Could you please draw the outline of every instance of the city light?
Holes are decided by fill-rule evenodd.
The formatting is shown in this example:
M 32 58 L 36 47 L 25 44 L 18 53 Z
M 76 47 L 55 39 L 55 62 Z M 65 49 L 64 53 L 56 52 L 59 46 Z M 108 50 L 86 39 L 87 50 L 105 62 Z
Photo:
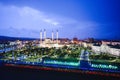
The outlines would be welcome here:
M 100 68 L 113 69 L 118 69 L 118 67 L 116 66 L 111 65 L 99 64 L 91 64 L 91 67 Z
M 69 62 L 63 61 L 65 62 L 59 61 L 54 61 L 56 60 L 52 61 L 44 61 L 45 64 L 52 64 L 65 65 L 74 66 L 78 66 L 81 65 L 77 62 Z
M 104 51 L 106 48 L 110 49 L 112 48 L 107 46 L 107 45 L 95 46 L 95 44 L 89 43 L 79 41 L 77 38 L 73 38 L 73 40 L 58 38 L 58 29 L 55 36 L 53 30 L 52 33 L 51 38 L 47 38 L 46 34 L 48 33 L 46 31 L 45 28 L 43 32 L 41 29 L 40 34 L 40 38 L 39 40 L 27 41 L 22 41 L 18 40 L 13 42 L 8 42 L 10 43 L 5 45 L 2 43 L 3 46 L 1 47 L 2 53 L 6 52 L 2 56 L 1 60 L 6 63 L 13 64 L 11 63 L 18 65 L 18 64 L 39 66 L 40 67 L 41 65 L 45 67 L 51 67 L 69 69 L 74 69 L 72 68 L 79 70 L 90 70 L 94 71 L 98 70 L 110 72 L 120 72 L 119 63 L 120 63 L 120 59 L 118 54 L 113 55 L 112 53 L 108 53 Z M 98 49 L 103 49 L 104 52 L 99 52 L 100 50 Z M 91 42 L 91 40 L 95 41 L 93 39 L 87 40 L 90 42 Z M 10 46 L 9 44 L 14 44 L 12 43 L 16 44 Z M 103 61 L 106 61 L 104 64 Z M 114 61 L 115 63 L 115 64 L 113 63 Z M 6 45 L 6 47 L 4 46 Z M 74 42 L 71 42 L 72 41 Z M 96 50 L 97 49 L 99 50 Z M 105 64 L 106 63 L 108 64 Z

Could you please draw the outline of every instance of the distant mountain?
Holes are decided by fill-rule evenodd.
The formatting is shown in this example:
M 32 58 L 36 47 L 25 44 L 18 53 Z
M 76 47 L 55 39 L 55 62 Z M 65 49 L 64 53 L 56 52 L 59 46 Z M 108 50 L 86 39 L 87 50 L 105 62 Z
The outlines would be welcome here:
M 0 41 L 11 41 L 20 40 L 24 41 L 22 40 L 35 40 L 39 38 L 28 38 L 16 37 L 12 37 L 4 36 L 0 36 Z

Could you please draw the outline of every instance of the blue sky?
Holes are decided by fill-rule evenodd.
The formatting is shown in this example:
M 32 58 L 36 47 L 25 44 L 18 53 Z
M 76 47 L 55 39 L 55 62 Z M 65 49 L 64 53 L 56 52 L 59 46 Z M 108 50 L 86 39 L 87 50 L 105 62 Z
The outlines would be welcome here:
M 38 38 L 39 36 L 40 30 L 46 29 L 47 33 L 47 37 L 51 37 L 51 36 L 52 29 L 55 33 L 58 28 L 59 32 L 59 37 L 66 38 L 66 37 L 69 38 L 77 37 L 80 39 L 82 39 L 90 37 L 96 38 L 113 39 L 120 39 L 120 0 L 0 0 L 0 35 L 8 36 L 21 37 L 27 37 Z

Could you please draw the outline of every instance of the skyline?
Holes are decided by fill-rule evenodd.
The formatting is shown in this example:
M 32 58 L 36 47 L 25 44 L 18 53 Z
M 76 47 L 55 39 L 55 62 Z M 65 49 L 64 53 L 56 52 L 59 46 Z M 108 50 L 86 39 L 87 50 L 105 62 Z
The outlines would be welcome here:
M 64 0 L 28 0 L 30 1 L 24 0 L 19 1 L 17 0 L 0 0 L 0 35 L 3 36 L 22 37 L 39 38 L 39 34 L 41 29 L 46 29 L 47 35 L 47 37 L 51 37 L 51 32 L 57 30 L 59 30 L 59 37 L 64 38 L 70 38 L 77 37 L 80 39 L 82 39 L 90 37 L 96 38 L 113 39 L 120 39 L 120 31 L 119 33 L 120 25 L 120 8 L 119 10 L 120 4 L 119 6 L 120 1 L 118 0 L 96 0 L 98 1 L 94 0 L 90 1 L 90 0 L 85 1 L 83 0 L 68 0 L 70 1 Z

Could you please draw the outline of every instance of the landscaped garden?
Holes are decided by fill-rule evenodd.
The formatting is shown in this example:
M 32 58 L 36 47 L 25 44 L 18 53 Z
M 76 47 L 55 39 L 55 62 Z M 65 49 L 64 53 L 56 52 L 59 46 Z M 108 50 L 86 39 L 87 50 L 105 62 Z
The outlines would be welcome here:
M 77 46 L 73 45 L 75 46 L 71 46 L 69 47 L 65 46 L 61 48 L 47 48 L 46 46 L 46 48 L 34 46 L 26 46 L 20 49 L 13 50 L 5 53 L 5 54 L 2 55 L 4 56 L 3 59 L 6 60 L 20 60 L 32 62 L 40 62 L 42 58 L 43 60 L 43 58 L 48 59 L 48 58 L 51 59 L 59 60 L 70 61 L 79 61 L 80 56 L 81 52 L 81 50 L 85 49 L 82 47 Z
M 105 62 L 109 62 L 120 63 L 120 56 L 116 56 L 108 53 L 101 53 L 95 54 L 97 53 L 93 53 L 89 55 L 90 60 L 92 61 Z

